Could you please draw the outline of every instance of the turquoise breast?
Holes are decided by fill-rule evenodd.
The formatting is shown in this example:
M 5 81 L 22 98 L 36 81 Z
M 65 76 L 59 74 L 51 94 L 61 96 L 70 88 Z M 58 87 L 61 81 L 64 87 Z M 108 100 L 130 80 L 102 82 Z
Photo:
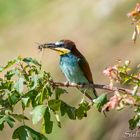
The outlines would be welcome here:
M 84 74 L 81 69 L 78 62 L 79 60 L 79 58 L 78 58 L 72 54 L 71 53 L 64 55 L 60 56 L 60 67 L 65 76 L 69 82 L 76 83 L 88 83 L 88 81 L 84 75 Z

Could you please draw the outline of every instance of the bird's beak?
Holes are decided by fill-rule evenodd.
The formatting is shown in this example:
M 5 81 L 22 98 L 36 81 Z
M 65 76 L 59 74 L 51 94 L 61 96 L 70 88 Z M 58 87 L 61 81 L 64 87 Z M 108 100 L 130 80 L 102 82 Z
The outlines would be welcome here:
M 55 43 L 48 43 L 46 44 L 46 48 L 48 48 L 56 51 L 61 55 L 62 55 L 66 54 L 70 52 L 71 51 L 63 47 L 63 43 L 62 45 L 61 42 L 57 42 Z
M 46 43 L 48 44 L 44 43 L 46 44 L 39 44 L 38 49 L 42 49 L 45 48 L 43 49 L 47 48 L 55 50 L 56 46 L 57 47 L 55 43 Z
M 62 48 L 58 46 L 57 43 L 47 43 L 46 45 L 46 49 L 47 48 L 57 51 L 62 51 L 60 49 Z
M 46 47 L 52 49 L 54 49 L 58 46 L 54 43 L 48 43 L 47 42 Z

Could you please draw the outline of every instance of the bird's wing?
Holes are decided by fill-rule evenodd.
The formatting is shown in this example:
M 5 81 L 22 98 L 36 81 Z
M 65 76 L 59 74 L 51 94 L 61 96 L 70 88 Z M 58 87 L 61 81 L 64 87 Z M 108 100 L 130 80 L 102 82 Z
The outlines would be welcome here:
M 82 56 L 83 57 L 79 58 L 79 65 L 85 76 L 89 82 L 90 83 L 94 84 L 93 83 L 92 74 L 88 63 L 86 59 Z M 93 90 L 92 88 L 93 93 L 89 94 L 91 93 L 86 93 L 86 95 L 89 99 L 93 99 L 98 97 L 97 93 L 94 87 Z M 94 96 L 93 95 L 94 92 Z
M 83 72 L 85 76 L 89 82 L 89 83 L 93 83 L 92 74 L 88 63 L 84 56 L 75 48 L 75 51 L 73 51 L 75 56 L 78 58 L 78 62 L 79 66 Z M 87 95 L 89 99 L 91 96 L 91 99 L 94 99 L 96 97 L 97 99 L 98 96 L 96 92 L 95 88 L 93 88 L 93 92 L 95 97 L 94 98 L 92 93 L 92 95 L 90 95 L 87 93 L 86 92 L 86 97 Z
M 77 50 L 79 49 L 74 48 L 73 53 L 78 59 L 78 61 L 79 65 L 85 76 L 89 82 L 89 83 L 93 83 L 92 74 L 88 63 L 84 56 Z
M 82 56 L 80 57 L 79 58 L 79 62 L 78 60 L 79 65 L 85 76 L 90 83 L 93 83 L 92 74 L 88 63 L 86 59 Z

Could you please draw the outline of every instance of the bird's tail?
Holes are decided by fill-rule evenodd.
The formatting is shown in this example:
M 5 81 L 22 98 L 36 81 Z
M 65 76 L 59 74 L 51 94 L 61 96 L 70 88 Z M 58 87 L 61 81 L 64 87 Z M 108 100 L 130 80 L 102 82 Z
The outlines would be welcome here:
M 96 92 L 95 88 L 91 89 L 93 90 L 93 95 L 94 93 L 96 99 L 98 96 L 97 92 Z
M 96 88 L 92 88 L 92 90 L 90 89 L 86 90 L 86 91 L 82 89 L 80 89 L 81 92 L 85 94 L 86 97 L 92 101 L 94 101 L 92 100 L 98 98 L 98 95 L 95 89 Z M 106 114 L 104 110 L 103 113 L 106 118 Z
M 94 100 L 96 98 L 98 98 L 98 95 L 95 89 L 96 88 L 93 88 L 93 92 L 95 96 Z M 104 110 L 103 113 L 106 118 L 106 114 Z

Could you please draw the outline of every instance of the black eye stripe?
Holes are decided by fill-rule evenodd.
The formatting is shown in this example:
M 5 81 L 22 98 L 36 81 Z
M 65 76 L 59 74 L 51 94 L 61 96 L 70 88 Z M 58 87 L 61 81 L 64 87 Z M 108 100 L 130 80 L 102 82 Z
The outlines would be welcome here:
M 57 47 L 64 47 L 64 48 L 66 47 L 62 44 L 58 44 Z
M 63 44 L 58 45 L 61 47 L 65 45 Z

